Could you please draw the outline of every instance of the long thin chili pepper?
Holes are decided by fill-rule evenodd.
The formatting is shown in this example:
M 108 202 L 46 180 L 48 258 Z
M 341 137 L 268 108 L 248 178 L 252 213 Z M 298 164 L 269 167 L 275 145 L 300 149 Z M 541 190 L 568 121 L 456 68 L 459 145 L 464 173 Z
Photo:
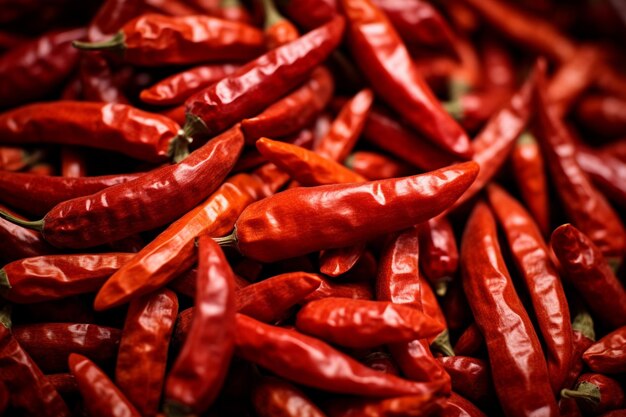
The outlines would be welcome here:
M 306 189 L 291 189 L 248 206 L 235 223 L 235 230 L 232 235 L 220 240 L 223 244 L 235 245 L 244 256 L 266 262 L 289 258 L 323 249 L 349 246 L 389 232 L 400 230 L 433 217 L 452 204 L 469 186 L 477 175 L 477 164 L 470 162 L 416 176 L 353 184 L 320 186 Z M 302 216 L 316 220 L 303 225 L 298 220 Z M 354 216 L 354 209 L 367 215 Z
M 497 396 L 506 416 L 530 416 L 537 413 L 553 416 L 558 415 L 558 409 L 551 388 L 547 366 L 542 354 L 542 349 L 529 317 L 516 292 L 503 259 L 498 241 L 495 220 L 487 205 L 483 202 L 478 202 L 469 218 L 462 240 L 461 251 L 461 264 L 464 288 L 476 322 L 486 340 L 491 370 Z
M 397 111 L 416 129 L 442 148 L 463 159 L 469 159 L 472 155 L 469 139 L 465 133 L 442 107 L 413 64 L 405 47 L 384 13 L 368 0 L 342 0 L 341 4 L 349 21 L 349 40 L 352 54 L 366 76 L 371 81 L 376 92 L 391 106 Z M 424 118 L 430 120 L 428 124 L 423 123 Z
M 325 417 L 325 414 L 301 391 L 291 384 L 281 379 L 273 377 L 265 377 L 255 387 L 252 394 L 252 402 L 256 415 L 260 417 L 274 417 L 278 415 L 285 417 L 298 417 L 304 415 L 308 417 Z
M 235 343 L 235 302 L 233 273 L 219 246 L 207 234 L 199 237 L 199 262 L 197 288 L 195 300 L 196 309 L 189 333 L 181 352 L 168 375 L 165 387 L 165 411 L 167 416 L 177 416 L 186 413 L 203 413 L 217 397 L 226 375 Z
M 481 359 L 471 357 L 459 356 L 450 356 L 437 358 L 451 378 L 452 390 L 472 401 L 480 404 L 484 404 L 494 400 L 494 390 L 493 383 L 491 379 L 490 370 L 488 363 Z
M 46 214 L 43 219 L 35 222 L 19 222 L 17 223 L 41 231 L 47 241 L 56 246 L 67 247 L 87 247 L 114 241 L 146 230 L 150 230 L 168 223 L 190 210 L 199 203 L 218 186 L 233 166 L 243 146 L 243 136 L 238 127 L 234 127 L 197 150 L 180 163 L 156 169 L 130 182 L 113 186 L 89 196 L 73 199 L 59 204 Z M 0 216 L 7 218 L 1 211 Z
M 78 354 L 71 354 L 68 361 L 70 370 L 75 378 L 85 406 L 89 414 L 94 417 L 116 416 L 135 417 L 140 417 L 141 415 L 125 397 L 119 389 L 113 383 L 102 370 L 97 367 L 90 359 Z
M 415 173 L 415 169 L 405 163 L 393 159 L 378 153 L 365 151 L 357 151 L 350 155 L 345 161 L 346 166 L 358 174 L 370 180 L 374 180 L 390 178 L 407 176 Z
M 558 393 L 566 378 L 571 365 L 572 355 L 572 331 L 568 305 L 559 275 L 551 260 L 549 250 L 538 227 L 528 212 L 512 197 L 501 188 L 492 183 L 487 189 L 488 198 L 492 209 L 506 236 L 515 264 L 526 285 L 540 332 L 546 347 L 547 365 L 553 392 Z
M 626 326 L 617 329 L 606 335 L 586 350 L 583 355 L 583 359 L 589 368 L 596 372 L 609 374 L 626 372 L 626 362 L 624 359 L 626 356 Z
M 330 417 L 349 417 L 353 416 L 370 417 L 378 417 L 395 415 L 422 417 L 434 415 L 441 415 L 442 410 L 446 407 L 446 399 L 430 393 L 425 394 L 405 396 L 380 400 L 364 398 L 359 398 L 335 399 L 326 406 L 325 409 Z
M 445 216 L 438 216 L 423 223 L 418 227 L 419 233 L 420 255 L 420 264 L 425 276 L 435 288 L 435 292 L 440 296 L 445 295 L 447 288 L 449 282 L 453 280 L 455 274 L 458 268 L 458 250 L 453 230 L 451 224 Z
M 267 325 L 243 315 L 236 314 L 236 354 L 274 372 L 278 375 L 294 382 L 332 392 L 378 397 L 385 397 L 418 394 L 435 394 L 446 390 L 440 382 L 422 383 L 405 380 L 370 369 L 319 340 L 299 333 L 295 331 Z
M 565 389 L 561 391 L 562 397 L 575 399 L 582 411 L 589 414 L 596 415 L 619 408 L 623 406 L 625 397 L 624 392 L 619 383 L 615 380 L 601 374 L 585 373 L 579 377 L 575 389 Z
M 575 111 L 577 121 L 594 132 L 605 136 L 614 137 L 622 136 L 626 135 L 626 113 L 625 109 L 626 103 L 626 98 L 622 97 L 601 95 L 589 95 L 581 99 Z
M 115 374 L 115 383 L 142 415 L 153 416 L 157 414 L 163 388 L 165 372 L 168 358 L 168 351 L 169 343 L 178 311 L 178 301 L 176 295 L 170 290 L 164 289 L 136 299 L 130 303 L 121 337 L 117 358 Z
M 31 257 L 51 254 L 57 252 L 57 249 L 48 244 L 38 232 L 28 229 L 22 227 L 3 219 L 0 219 L 0 258 L 6 262 L 11 262 L 21 259 Z M 26 220 L 21 216 L 5 207 L 0 204 L 0 210 L 6 212 L 19 219 Z

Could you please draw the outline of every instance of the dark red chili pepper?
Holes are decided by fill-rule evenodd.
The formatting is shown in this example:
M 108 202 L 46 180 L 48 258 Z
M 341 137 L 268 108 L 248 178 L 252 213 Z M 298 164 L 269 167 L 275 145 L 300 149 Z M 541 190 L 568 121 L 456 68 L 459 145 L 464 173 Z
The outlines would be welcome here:
M 582 411 L 591 415 L 596 415 L 619 408 L 623 406 L 625 397 L 624 392 L 619 383 L 615 380 L 601 374 L 585 373 L 579 377 L 575 389 L 563 389 L 561 392 L 562 397 L 575 399 Z
M 490 370 L 488 363 L 481 359 L 471 357 L 459 356 L 438 357 L 437 359 L 443 366 L 446 372 L 450 375 L 452 386 L 452 390 L 474 402 L 481 404 L 485 404 L 495 400 L 493 383 L 491 379 Z
M 576 116 L 576 120 L 581 122 L 584 126 L 601 135 L 613 137 L 626 135 L 626 97 L 594 95 L 589 95 L 582 98 L 575 111 Z
M 405 163 L 393 159 L 378 153 L 365 151 L 357 151 L 350 155 L 345 161 L 346 166 L 354 171 L 358 174 L 370 180 L 374 180 L 407 176 L 415 173 L 415 169 Z
M 59 394 L 64 395 L 74 394 L 78 392 L 78 387 L 74 376 L 70 373 L 60 373 L 56 374 L 45 375 L 46 380 L 56 389 Z
M 165 413 L 169 416 L 176 416 L 193 413 L 202 414 L 212 403 L 219 393 L 227 372 L 235 343 L 235 314 L 236 310 L 233 273 L 220 247 L 207 234 L 199 237 L 199 261 L 197 287 L 195 301 L 196 307 L 189 334 L 177 359 L 167 377 L 165 388 Z
M 552 393 L 548 371 L 539 341 L 529 317 L 516 292 L 503 259 L 498 241 L 495 219 L 488 206 L 483 202 L 478 202 L 470 216 L 464 232 L 461 248 L 461 265 L 465 292 L 477 324 L 486 341 L 492 375 L 499 402 L 507 416 L 530 416 L 537 413 L 553 416 L 558 415 L 558 408 Z
M 252 402 L 255 412 L 258 417 L 298 417 L 302 416 L 313 417 L 325 417 L 325 414 L 301 391 L 293 385 L 283 380 L 273 377 L 264 377 L 255 387 L 252 394 Z
M 383 350 L 379 348 L 378 350 L 374 350 L 370 352 L 364 357 L 358 359 L 369 367 L 383 373 L 390 374 L 398 376 L 400 372 L 398 368 L 390 354 Z
M 615 373 L 626 372 L 626 325 L 606 335 L 586 350 L 583 355 L 583 359 L 589 368 L 598 373 L 606 373 L 611 374 Z
M 68 362 L 71 373 L 74 375 L 85 406 L 90 416 L 97 417 L 109 417 L 113 416 L 136 417 L 142 416 L 124 396 L 103 371 L 98 368 L 94 363 L 84 356 L 77 354 L 70 354 Z
M 21 227 L 4 219 L 0 219 L 0 258 L 6 262 L 10 262 L 25 258 L 50 254 L 57 252 L 57 249 L 48 244 L 38 232 Z M 11 214 L 13 217 L 25 220 L 23 217 L 5 207 L 0 204 L 0 210 Z
M 169 343 L 178 311 L 178 301 L 176 295 L 171 291 L 165 289 L 137 298 L 130 303 L 120 341 L 115 373 L 115 383 L 142 415 L 153 416 L 157 414 L 163 388 L 165 372 L 168 359 L 168 351 Z
M 434 287 L 437 295 L 441 296 L 445 295 L 448 284 L 454 277 L 458 268 L 458 251 L 456 241 L 452 227 L 446 217 L 442 216 L 438 216 L 423 223 L 418 227 L 419 234 L 420 254 L 420 265 L 425 275 Z
M 128 100 L 125 96 L 120 84 L 120 80 L 116 78 L 107 60 L 100 54 L 85 54 L 80 58 L 79 70 L 81 85 L 81 95 L 85 101 L 116 103 L 128 104 Z
M 475 356 L 478 351 L 484 346 L 484 339 L 476 323 L 472 323 L 461 335 L 454 346 L 454 351 L 456 355 L 463 356 Z
M 436 415 L 440 415 L 446 405 L 446 398 L 431 394 L 430 392 L 425 394 L 404 396 L 400 397 L 381 400 L 376 400 L 365 398 L 341 398 L 331 400 L 325 409 L 330 417 L 350 417 L 354 416 L 367 417 L 381 417 L 393 415 L 423 417 Z
M 86 163 L 81 153 L 75 149 L 66 147 L 61 149 L 61 176 L 68 178 L 74 178 L 85 177 L 87 173 L 86 170 Z
M 447 402 L 447 406 L 440 416 L 445 417 L 487 417 L 482 411 L 469 401 L 454 392 L 453 392 Z
M 590 178 L 594 184 L 604 193 L 607 198 L 623 208 L 626 208 L 626 160 L 622 161 L 605 150 L 596 150 L 588 147 L 578 142 L 576 149 L 576 160 L 581 168 Z
M 0 170 L 7 171 L 18 171 L 38 161 L 44 154 L 40 151 L 27 151 L 21 148 L 15 147 L 6 147 L 0 147 Z

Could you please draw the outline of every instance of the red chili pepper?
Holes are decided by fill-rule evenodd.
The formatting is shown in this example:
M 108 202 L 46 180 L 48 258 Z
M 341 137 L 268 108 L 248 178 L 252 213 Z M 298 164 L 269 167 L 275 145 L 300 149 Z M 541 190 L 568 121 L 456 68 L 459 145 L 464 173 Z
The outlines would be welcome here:
M 366 355 L 365 357 L 358 359 L 363 363 L 369 367 L 383 373 L 399 376 L 400 372 L 398 368 L 390 354 L 383 350 L 374 350 Z
M 49 33 L 11 49 L 0 57 L 0 100 L 3 108 L 44 98 L 48 94 L 61 85 L 64 80 L 68 78 L 78 61 L 78 53 L 71 46 L 71 41 L 82 37 L 86 34 L 85 29 L 75 29 L 66 31 Z
M 299 37 L 299 33 L 296 27 L 288 20 L 283 17 L 275 7 L 273 0 L 262 0 L 265 18 L 265 43 L 268 50 L 272 50 L 289 42 L 293 41 Z
M 612 374 L 615 373 L 626 372 L 626 362 L 624 359 L 626 356 L 626 325 L 613 331 L 605 336 L 586 350 L 583 355 L 583 359 L 589 368 L 595 372 Z
M 115 374 L 115 383 L 142 415 L 153 416 L 157 414 L 163 388 L 165 372 L 168 359 L 168 351 L 169 343 L 178 311 L 178 301 L 176 295 L 171 291 L 164 289 L 136 299 L 131 302 L 127 313 L 118 353 Z
M 91 41 L 101 41 L 112 36 L 119 31 L 124 24 L 144 11 L 147 2 L 140 0 L 105 0 L 89 24 L 88 33 L 88 39 Z
M 61 151 L 61 176 L 68 178 L 74 178 L 85 177 L 87 173 L 86 170 L 86 163 L 81 153 L 75 149 L 64 147 Z
M 0 170 L 5 171 L 18 171 L 38 161 L 44 154 L 40 151 L 27 151 L 21 148 L 15 147 L 0 147 Z
M 430 140 L 455 155 L 464 159 L 469 159 L 472 155 L 469 139 L 466 134 L 442 107 L 413 64 L 405 47 L 384 13 L 368 0 L 342 0 L 341 3 L 349 21 L 349 42 L 353 56 L 378 94 L 416 129 L 425 135 Z M 428 119 L 430 123 L 424 124 L 423 119 Z
M 436 293 L 440 296 L 445 295 L 448 284 L 453 278 L 458 268 L 458 251 L 456 241 L 452 227 L 446 217 L 439 216 L 423 223 L 418 227 L 419 233 L 420 255 L 420 265 L 425 275 L 434 287 Z
M 299 25 L 309 30 L 316 28 L 332 20 L 337 15 L 336 0 L 289 0 L 281 3 L 284 8 L 286 14 Z
M 576 160 L 582 170 L 589 176 L 592 181 L 604 194 L 607 198 L 623 208 L 626 208 L 626 160 L 623 161 L 604 150 L 596 150 L 588 147 L 578 142 L 576 149 Z
M 337 277 L 347 273 L 357 264 L 364 254 L 366 249 L 366 243 L 363 242 L 355 245 L 342 248 L 326 250 L 321 251 L 319 259 L 320 267 L 320 272 L 331 277 Z
M 10 262 L 29 257 L 44 255 L 55 253 L 57 249 L 48 244 L 43 238 L 40 233 L 21 227 L 1 218 L 0 221 L 0 258 L 6 262 Z M 0 210 L 6 212 L 19 219 L 25 219 L 0 204 Z
M 563 389 L 561 392 L 562 397 L 575 399 L 582 411 L 588 414 L 596 415 L 619 408 L 623 406 L 625 397 L 624 392 L 619 383 L 615 380 L 601 374 L 585 373 L 579 377 L 575 389 Z
M 378 153 L 365 151 L 357 151 L 350 155 L 345 161 L 346 166 L 358 174 L 370 180 L 374 180 L 408 176 L 415 173 L 415 169 L 404 163 Z
M 367 417 L 379 417 L 395 415 L 422 417 L 434 415 L 440 415 L 446 404 L 446 399 L 430 393 L 406 396 L 381 400 L 374 400 L 366 398 L 352 398 L 332 400 L 326 408 L 329 417 L 350 417 L 354 416 Z
M 453 348 L 456 355 L 463 356 L 475 356 L 478 351 L 484 346 L 484 339 L 476 323 L 472 323 L 461 335 L 458 339 L 456 343 Z
M 484 413 L 469 401 L 457 394 L 453 392 L 447 402 L 447 406 L 441 415 L 443 417 L 487 417 Z
M 404 395 L 431 395 L 445 392 L 445 387 L 439 382 L 422 383 L 405 380 L 370 369 L 321 341 L 294 331 L 264 324 L 241 314 L 236 314 L 236 349 L 237 355 L 294 382 L 331 392 L 377 397 L 386 397 Z
M 576 116 L 576 120 L 581 122 L 586 127 L 594 132 L 603 136 L 615 137 L 618 136 L 626 136 L 626 97 L 611 96 L 603 95 L 589 95 L 582 98 L 575 111 Z
M 71 372 L 75 378 L 85 406 L 90 416 L 97 417 L 109 417 L 113 416 L 136 417 L 142 416 L 124 396 L 121 392 L 106 375 L 94 363 L 84 356 L 77 354 L 70 354 L 68 362 Z
M 482 202 L 478 202 L 469 219 L 463 236 L 461 248 L 461 265 L 465 292 L 477 324 L 486 341 L 495 389 L 502 407 L 507 416 L 529 416 L 537 413 L 554 416 L 558 415 L 558 409 L 551 389 L 547 366 L 542 354 L 542 349 L 530 319 L 515 290 L 502 256 L 498 241 L 495 220 L 488 206 Z
M 165 411 L 168 416 L 177 416 L 182 414 L 203 413 L 217 397 L 226 376 L 235 343 L 235 302 L 233 273 L 219 246 L 207 235 L 199 237 L 199 262 L 197 288 L 195 300 L 196 307 L 189 335 L 186 339 L 182 350 L 167 377 L 165 389 Z
M 491 379 L 489 364 L 481 359 L 462 356 L 450 356 L 437 358 L 451 378 L 452 386 L 453 391 L 474 402 L 481 404 L 487 404 L 495 400 L 493 383 Z
M 373 296 L 370 284 L 366 282 L 350 283 L 341 284 L 339 283 L 335 283 L 330 280 L 320 277 L 321 281 L 320 285 L 316 290 L 305 297 L 301 302 L 305 303 L 328 297 L 340 297 L 354 299 L 360 299 L 369 300 L 373 299 Z
M 81 87 L 81 94 L 85 101 L 116 103 L 128 104 L 128 100 L 125 96 L 119 79 L 115 77 L 109 64 L 105 58 L 100 54 L 85 54 L 81 56 L 79 68 Z
M 304 393 L 294 386 L 283 380 L 272 377 L 264 377 L 255 387 L 252 394 L 252 402 L 255 413 L 258 417 L 274 417 L 278 415 L 282 417 L 298 417 L 302 416 L 313 417 L 325 417 L 325 415 Z

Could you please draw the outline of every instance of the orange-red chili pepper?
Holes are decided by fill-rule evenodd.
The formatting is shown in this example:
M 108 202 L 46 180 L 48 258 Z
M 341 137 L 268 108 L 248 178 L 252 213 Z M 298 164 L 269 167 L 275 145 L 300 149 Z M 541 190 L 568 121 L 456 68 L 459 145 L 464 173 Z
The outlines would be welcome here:
M 620 408 L 624 405 L 625 396 L 619 382 L 602 374 L 586 373 L 579 377 L 575 389 L 563 389 L 561 392 L 562 397 L 575 399 L 582 411 L 588 414 L 595 415 Z
M 378 153 L 365 151 L 358 151 L 351 154 L 345 161 L 346 166 L 358 174 L 370 180 L 374 180 L 408 176 L 415 173 L 415 169 L 407 164 Z
M 283 45 L 296 39 L 299 37 L 299 33 L 297 29 L 292 23 L 279 13 L 274 4 L 273 0 L 262 0 L 265 18 L 265 44 L 268 50 L 271 50 Z
M 57 249 L 48 244 L 38 232 L 21 227 L 4 219 L 0 219 L 0 258 L 6 262 L 11 262 L 25 258 L 50 254 L 57 252 Z M 5 207 L 0 204 L 0 210 L 6 212 L 19 219 L 25 220 L 23 217 Z
M 613 137 L 620 136 L 626 136 L 626 97 L 602 95 L 589 95 L 581 99 L 575 110 L 576 120 L 595 133 L 605 136 Z
M 297 417 L 301 416 L 314 417 L 325 417 L 325 414 L 300 390 L 291 384 L 281 379 L 273 377 L 264 377 L 254 388 L 252 394 L 252 402 L 256 415 L 260 417 L 274 417 L 278 415 L 285 417 Z
M 438 357 L 437 359 L 451 377 L 452 390 L 457 393 L 470 400 L 479 404 L 485 404 L 495 400 L 493 383 L 491 379 L 490 370 L 488 363 L 481 359 L 471 357 L 459 356 Z
M 451 224 L 445 216 L 438 216 L 419 225 L 420 264 L 425 276 L 435 288 L 435 292 L 440 296 L 445 295 L 448 284 L 454 277 L 458 268 L 458 250 L 454 233 Z
M 346 283 L 336 283 L 330 280 L 320 277 L 321 283 L 317 289 L 305 297 L 301 302 L 306 303 L 311 301 L 328 297 L 338 297 L 369 300 L 373 299 L 373 296 L 371 286 L 368 282 Z
M 589 368 L 595 372 L 611 374 L 616 373 L 626 372 L 626 326 L 619 328 L 608 334 L 592 345 L 584 352 L 583 359 Z

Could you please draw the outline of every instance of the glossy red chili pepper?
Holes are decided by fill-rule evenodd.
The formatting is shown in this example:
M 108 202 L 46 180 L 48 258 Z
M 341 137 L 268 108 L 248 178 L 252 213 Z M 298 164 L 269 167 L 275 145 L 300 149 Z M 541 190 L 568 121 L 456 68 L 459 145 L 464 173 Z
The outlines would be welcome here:
M 94 53 L 95 54 L 85 54 L 80 58 L 79 70 L 81 85 L 81 95 L 85 101 L 116 103 L 128 104 L 128 100 L 122 90 L 121 80 L 114 75 L 110 65 L 102 55 Z
M 368 282 L 346 283 L 336 283 L 330 280 L 320 277 L 321 283 L 317 289 L 305 297 L 302 302 L 306 303 L 311 301 L 328 297 L 338 297 L 369 300 L 373 299 L 373 296 L 371 286 Z
M 4 76 L 0 77 L 0 102 L 3 107 L 13 106 L 42 98 L 59 86 L 70 74 L 78 62 L 78 53 L 71 46 L 71 41 L 83 37 L 86 33 L 84 29 L 75 29 L 66 31 L 49 33 L 11 49 L 0 57 L 0 73 Z
M 495 400 L 493 383 L 491 379 L 490 370 L 488 363 L 481 359 L 470 357 L 460 356 L 438 357 L 437 359 L 451 377 L 452 387 L 453 391 L 474 402 L 481 404 L 486 404 Z
M 165 411 L 168 416 L 195 413 L 199 414 L 205 411 L 217 397 L 226 376 L 235 343 L 235 314 L 236 310 L 233 273 L 219 246 L 207 234 L 199 237 L 199 259 L 197 289 L 195 300 L 196 309 L 192 321 L 190 332 L 178 357 L 167 377 L 165 388 Z
M 294 330 L 284 329 L 264 324 L 241 314 L 236 314 L 236 351 L 238 356 L 255 363 L 282 377 L 301 384 L 333 392 L 376 397 L 386 397 L 404 395 L 431 395 L 446 391 L 440 382 L 422 383 L 405 380 L 370 369 L 319 340 L 299 333 Z M 319 358 L 325 358 L 320 363 Z
M 626 160 L 623 161 L 604 150 L 596 150 L 586 146 L 578 142 L 576 149 L 576 160 L 580 167 L 589 177 L 592 181 L 604 194 L 611 201 L 625 209 L 626 207 Z
M 584 126 L 601 135 L 613 137 L 626 135 L 626 101 L 626 97 L 599 95 L 589 95 L 581 99 L 575 111 L 576 116 L 576 120 L 581 122 Z
M 469 401 L 457 394 L 453 392 L 447 402 L 447 406 L 441 415 L 443 417 L 487 417 L 482 411 Z
M 319 260 L 320 266 L 320 272 L 331 277 L 337 277 L 350 271 L 359 261 L 364 254 L 366 249 L 366 243 L 363 242 L 356 245 L 340 248 L 321 251 Z
M 167 159 L 174 140 L 180 132 L 179 125 L 166 117 L 150 113 L 122 104 L 95 103 L 64 101 L 31 104 L 0 114 L 0 142 L 14 144 L 47 143 L 84 146 L 115 151 L 147 162 L 161 162 Z
M 70 373 L 59 373 L 57 374 L 51 374 L 45 376 L 46 380 L 62 395 L 70 395 L 74 394 L 78 392 L 78 387 L 74 376 Z
M 589 368 L 596 372 L 612 374 L 615 373 L 626 372 L 626 340 L 626 326 L 617 329 L 606 335 L 586 350 L 583 355 L 583 359 Z
M 390 416 L 395 414 L 408 416 L 423 417 L 433 415 L 441 415 L 441 411 L 445 408 L 446 401 L 444 397 L 439 396 L 428 393 L 426 394 L 405 396 L 380 400 L 376 400 L 365 398 L 349 398 L 332 400 L 325 409 L 330 417 L 349 417 L 353 416 L 370 417 L 377 417 Z
M 291 384 L 283 380 L 272 377 L 264 377 L 255 387 L 252 394 L 252 402 L 255 412 L 258 417 L 274 417 L 279 415 L 283 417 L 297 417 L 301 416 L 314 417 L 325 417 L 325 414 L 301 391 Z
M 40 233 L 21 227 L 1 218 L 0 221 L 0 258 L 6 262 L 11 262 L 25 258 L 50 254 L 57 252 L 57 249 L 48 244 L 43 238 Z M 5 207 L 0 204 L 0 210 L 8 213 L 17 218 L 25 220 L 23 217 Z
M 498 241 L 495 220 L 488 206 L 482 202 L 478 202 L 470 216 L 464 232 L 461 248 L 461 265 L 465 292 L 477 324 L 486 341 L 492 375 L 499 402 L 507 416 L 529 416 L 536 413 L 553 416 L 558 415 L 558 409 L 551 389 L 547 366 L 542 354 L 542 349 L 530 319 L 515 290 L 502 256 Z
M 71 373 L 74 375 L 86 409 L 91 416 L 96 417 L 109 417 L 113 416 L 136 417 L 142 416 L 124 396 L 103 371 L 87 358 L 78 354 L 70 354 L 68 362 Z
M 415 173 L 415 169 L 405 163 L 393 159 L 378 153 L 365 151 L 357 151 L 350 155 L 345 161 L 346 166 L 358 174 L 370 180 L 374 180 L 408 176 Z
M 461 335 L 458 339 L 456 343 L 453 348 L 456 355 L 463 356 L 475 356 L 478 351 L 484 346 L 484 339 L 476 323 L 472 323 Z
M 288 20 L 279 13 L 274 4 L 273 0 L 262 0 L 265 18 L 265 43 L 268 50 L 274 49 L 298 38 L 299 34 L 298 29 Z
M 437 294 L 441 296 L 445 295 L 448 283 L 453 279 L 458 267 L 458 251 L 456 241 L 452 227 L 446 217 L 439 216 L 422 223 L 418 228 L 419 233 L 420 255 L 420 265 L 425 275 L 434 287 Z
M 130 303 L 121 337 L 117 358 L 115 374 L 115 383 L 142 415 L 153 416 L 157 414 L 163 388 L 165 372 L 168 359 L 168 351 L 169 343 L 178 311 L 178 301 L 176 295 L 168 289 L 164 289 L 136 299 Z
M 430 140 L 455 155 L 464 159 L 469 159 L 472 155 L 469 139 L 466 134 L 442 107 L 413 64 L 405 47 L 384 13 L 368 0 L 342 0 L 341 4 L 349 21 L 349 42 L 353 56 L 368 79 L 373 83 L 373 87 L 380 96 L 397 111 L 416 129 L 425 135 Z M 431 121 L 427 124 L 423 123 L 424 118 Z
M 575 399 L 582 411 L 591 415 L 596 415 L 622 407 L 624 404 L 625 397 L 624 392 L 619 383 L 615 380 L 601 374 L 585 373 L 579 377 L 575 389 L 563 389 L 561 392 L 562 397 Z
M 477 165 L 471 161 L 426 174 L 398 179 L 390 179 L 364 183 L 322 186 L 305 189 L 291 189 L 248 206 L 236 222 L 234 234 L 220 241 L 225 244 L 234 244 L 243 255 L 261 261 L 267 262 L 289 258 L 323 249 L 349 246 L 391 232 L 405 228 L 433 217 L 450 205 L 467 189 L 477 175 Z M 315 222 L 303 225 L 295 217 L 317 218 Z M 358 209 L 361 215 L 354 217 L 353 212 Z M 379 203 L 384 195 L 384 204 Z M 322 229 L 316 224 L 324 224 Z

